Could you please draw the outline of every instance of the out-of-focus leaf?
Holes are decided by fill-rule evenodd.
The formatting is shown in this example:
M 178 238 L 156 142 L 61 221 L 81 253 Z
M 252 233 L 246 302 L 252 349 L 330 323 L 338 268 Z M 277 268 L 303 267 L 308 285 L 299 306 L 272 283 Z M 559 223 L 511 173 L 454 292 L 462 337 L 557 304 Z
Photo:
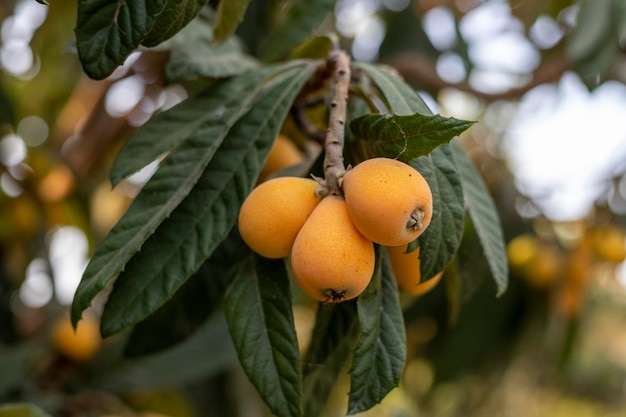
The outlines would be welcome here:
M 294 49 L 289 55 L 289 59 L 325 59 L 335 43 L 339 42 L 336 36 L 330 35 L 324 36 L 316 36 L 309 39 Z
M 460 245 L 463 234 L 464 214 L 464 197 L 461 179 L 458 172 L 449 146 L 442 146 L 431 153 L 428 158 L 424 157 L 411 161 L 411 165 L 423 175 L 429 184 L 433 195 L 433 215 L 430 225 L 418 239 L 420 250 L 420 272 L 423 281 L 433 277 L 444 269 L 454 257 Z M 409 248 L 413 249 L 416 245 L 412 243 Z
M 19 345 L 11 347 L 5 347 L 0 344 L 0 399 L 8 391 L 23 382 L 24 376 L 33 357 L 40 352 L 41 348 L 31 343 L 23 343 Z
M 393 114 L 400 115 L 411 115 L 415 113 L 420 113 L 426 115 L 432 114 L 432 112 L 418 94 L 390 68 L 384 66 L 358 62 L 359 63 L 355 63 L 355 68 L 364 72 L 372 80 L 382 93 Z
M 398 386 L 404 365 L 406 353 L 406 339 L 404 323 L 398 295 L 398 288 L 386 256 L 380 251 L 376 270 L 371 282 L 363 293 L 357 298 L 357 306 L 360 335 L 353 352 L 352 366 L 350 371 L 351 385 L 349 396 L 348 414 L 353 414 L 367 410 L 377 404 L 394 388 Z
M 358 337 L 358 321 L 355 300 L 350 300 L 335 304 L 319 304 L 316 315 L 315 324 L 311 338 L 311 342 L 304 362 L 303 409 L 305 417 L 317 417 L 321 415 L 331 392 L 340 373 L 348 360 L 351 351 Z
M 172 37 L 182 29 L 199 14 L 203 7 L 207 2 L 207 0 L 166 0 L 163 10 L 158 14 L 150 30 L 140 44 L 149 47 L 153 47 Z
M 108 286 L 128 261 L 139 249 L 162 221 L 169 216 L 195 185 L 231 127 L 246 109 L 250 102 L 265 82 L 268 72 L 255 72 L 221 85 L 209 95 L 205 96 L 206 103 L 205 112 L 195 113 L 196 117 L 201 118 L 200 123 L 185 112 L 176 112 L 172 118 L 163 117 L 149 128 L 154 129 L 161 124 L 162 131 L 153 131 L 153 135 L 139 136 L 134 146 L 138 148 L 148 144 L 150 138 L 159 137 L 159 133 L 171 134 L 168 128 L 180 129 L 186 139 L 161 165 L 149 182 L 145 185 L 121 220 L 117 223 L 97 248 L 84 273 L 75 295 L 72 306 L 72 322 L 76 324 L 84 311 L 91 303 L 94 297 Z M 193 125 L 192 129 L 186 126 L 182 119 Z M 127 162 L 132 166 L 132 161 Z
M 104 308 L 101 327 L 103 335 L 112 335 L 145 318 L 166 302 L 212 253 L 217 246 L 224 240 L 236 221 L 240 206 L 255 184 L 259 172 L 296 96 L 315 69 L 314 65 L 302 64 L 277 75 L 258 96 L 256 101 L 246 114 L 233 125 L 191 192 L 159 227 L 151 237 L 144 242 L 141 249 L 128 263 L 118 278 Z
M 332 0 L 295 0 L 290 2 L 289 9 L 285 12 L 280 24 L 270 36 L 263 52 L 262 56 L 265 61 L 272 61 L 286 55 L 294 48 L 312 35 L 314 31 L 332 11 L 336 2 Z
M 473 122 L 437 115 L 425 115 L 418 113 L 408 115 L 388 115 L 368 114 L 351 121 L 350 127 L 354 136 L 365 141 L 376 155 L 394 158 L 406 162 L 418 157 L 427 155 L 438 147 L 448 142 L 470 127 Z
M 221 0 L 217 8 L 216 17 L 216 22 L 214 32 L 215 41 L 219 43 L 224 41 L 232 35 L 243 19 L 249 4 L 251 0 Z
M 123 360 L 104 372 L 98 374 L 92 382 L 95 388 L 116 393 L 125 393 L 134 388 L 145 388 L 168 387 L 179 384 L 189 384 L 202 380 L 237 365 L 237 356 L 229 334 L 224 314 L 219 314 L 207 321 L 197 332 L 180 344 L 156 354 Z
M 17 403 L 11 404 L 0 405 L 0 417 L 52 417 L 51 415 L 45 412 L 40 408 L 32 404 L 22 403 Z
M 481 176 L 458 143 L 452 142 L 450 146 L 461 180 L 464 194 L 467 204 L 470 217 L 474 225 L 486 258 L 497 287 L 498 297 L 505 292 L 508 285 L 508 265 L 503 233 L 497 209 L 488 189 Z
M 213 30 L 205 20 L 196 19 L 187 26 L 179 35 L 172 39 L 170 51 L 170 57 L 166 66 L 166 75 L 169 82 L 176 82 L 196 79 L 200 77 L 218 78 L 235 76 L 258 66 L 258 61 L 250 55 L 244 53 L 237 38 L 231 37 L 217 46 L 213 41 Z
M 76 29 L 76 44 L 80 61 L 86 74 L 95 79 L 103 79 L 112 73 L 141 43 L 146 35 L 150 32 L 157 17 L 163 10 L 167 0 L 154 0 L 150 1 L 138 0 L 78 0 L 78 13 Z
M 567 41 L 565 52 L 569 59 L 575 62 L 581 61 L 594 54 L 599 47 L 604 44 L 611 35 L 613 25 L 611 23 L 614 18 L 614 1 L 579 0 L 578 3 L 580 8 L 577 15 L 578 19 L 576 26 Z M 619 46 L 615 44 L 616 49 Z
M 250 380 L 271 410 L 279 417 L 296 417 L 302 415 L 301 400 L 302 389 L 301 364 L 292 311 L 289 281 L 283 260 L 271 260 L 249 253 L 245 258 L 239 261 L 234 268 L 233 277 L 225 297 L 225 311 L 230 330 L 240 361 Z

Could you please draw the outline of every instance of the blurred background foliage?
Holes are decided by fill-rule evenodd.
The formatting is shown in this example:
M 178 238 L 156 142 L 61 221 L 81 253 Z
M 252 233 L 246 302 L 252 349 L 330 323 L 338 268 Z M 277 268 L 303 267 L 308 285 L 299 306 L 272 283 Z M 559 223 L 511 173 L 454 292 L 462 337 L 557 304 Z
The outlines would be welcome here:
M 432 292 L 418 298 L 403 295 L 409 356 L 401 386 L 365 416 L 626 416 L 626 260 L 624 217 L 626 213 L 626 130 L 620 124 L 626 105 L 625 77 L 626 0 L 501 0 L 340 0 L 318 33 L 336 32 L 355 59 L 390 64 L 423 95 L 434 112 L 480 121 L 459 139 L 483 174 L 496 201 L 504 227 L 511 270 L 509 291 L 498 299 L 470 223 L 453 270 Z M 52 0 L 48 7 L 31 0 L 2 0 L 0 16 L 0 403 L 28 402 L 58 416 L 253 416 L 268 415 L 238 366 L 223 318 L 205 306 L 219 301 L 202 298 L 204 287 L 223 285 L 223 262 L 217 259 L 152 318 L 129 334 L 102 341 L 97 332 L 97 311 L 80 325 L 77 336 L 68 330 L 67 309 L 91 251 L 121 215 L 150 173 L 151 166 L 111 190 L 107 173 L 118 148 L 147 119 L 186 97 L 195 85 L 171 83 L 163 75 L 168 53 L 147 50 L 131 55 L 126 64 L 102 82 L 85 77 L 73 47 L 76 9 L 74 2 Z M 237 35 L 250 55 L 258 57 L 289 1 L 254 0 Z M 306 346 L 316 306 L 303 301 L 294 305 L 300 343 Z M 343 415 L 348 379 L 341 379 L 324 415 Z M 180 312 L 183 305 L 195 314 Z

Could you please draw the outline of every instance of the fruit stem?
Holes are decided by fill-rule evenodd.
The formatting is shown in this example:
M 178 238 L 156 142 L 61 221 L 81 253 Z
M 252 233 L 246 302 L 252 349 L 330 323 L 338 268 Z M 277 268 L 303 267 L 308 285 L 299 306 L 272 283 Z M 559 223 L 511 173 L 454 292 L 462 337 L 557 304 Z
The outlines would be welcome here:
M 324 144 L 325 149 L 324 168 L 324 180 L 320 181 L 322 187 L 319 191 L 319 195 L 342 195 L 341 183 L 346 170 L 344 166 L 343 153 L 348 95 L 351 77 L 350 56 L 338 47 L 330 52 L 327 63 L 332 72 L 332 76 L 330 80 L 330 98 L 329 125 Z

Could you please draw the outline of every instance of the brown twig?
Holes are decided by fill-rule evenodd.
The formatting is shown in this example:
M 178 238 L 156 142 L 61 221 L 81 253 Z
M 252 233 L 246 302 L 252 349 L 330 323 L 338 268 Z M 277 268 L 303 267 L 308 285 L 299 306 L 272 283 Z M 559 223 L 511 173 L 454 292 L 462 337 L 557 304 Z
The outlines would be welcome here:
M 343 154 L 348 95 L 351 77 L 350 58 L 344 51 L 337 49 L 331 52 L 328 59 L 328 65 L 332 71 L 332 76 L 330 80 L 330 97 L 329 126 L 325 137 L 324 179 L 319 181 L 322 186 L 319 191 L 319 195 L 342 195 L 341 183 L 346 170 L 344 165 Z

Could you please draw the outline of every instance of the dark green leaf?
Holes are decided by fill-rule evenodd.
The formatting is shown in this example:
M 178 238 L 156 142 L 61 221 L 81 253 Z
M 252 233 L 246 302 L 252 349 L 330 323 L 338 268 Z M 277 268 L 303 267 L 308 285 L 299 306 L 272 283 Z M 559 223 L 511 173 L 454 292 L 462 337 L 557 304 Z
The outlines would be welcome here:
M 216 24 L 214 32 L 215 41 L 219 43 L 224 41 L 232 35 L 243 19 L 249 4 L 251 0 L 221 0 L 218 6 L 216 16 Z
M 199 123 L 185 113 L 175 113 L 174 120 L 163 117 L 160 132 L 169 133 L 167 127 L 176 127 L 186 135 L 186 139 L 164 162 L 135 199 L 127 212 L 99 245 L 85 271 L 74 298 L 72 306 L 72 320 L 75 325 L 84 311 L 91 303 L 94 297 L 109 285 L 113 279 L 164 219 L 168 217 L 194 186 L 231 127 L 245 109 L 263 83 L 267 72 L 255 73 L 221 85 L 204 98 L 206 106 L 194 115 L 202 119 Z M 158 137 L 157 132 L 153 133 L 157 136 L 140 137 L 138 146 L 146 143 L 150 137 Z M 182 119 L 192 123 L 194 127 L 186 130 L 183 126 Z M 158 121 L 151 128 L 158 127 Z
M 286 55 L 294 48 L 312 35 L 314 31 L 332 11 L 336 2 L 332 0 L 295 0 L 290 3 L 289 9 L 285 12 L 280 25 L 270 36 L 262 55 L 264 60 L 268 61 L 272 61 Z
M 355 300 L 350 300 L 335 304 L 319 304 L 312 334 L 311 341 L 304 364 L 304 380 L 303 401 L 304 417 L 317 417 L 321 415 L 335 383 L 340 373 L 348 360 L 351 351 L 358 337 L 358 321 Z
M 406 343 L 404 323 L 398 295 L 398 290 L 386 256 L 382 256 L 382 250 L 378 257 L 377 267 L 372 280 L 366 290 L 358 297 L 357 304 L 360 332 L 358 341 L 353 351 L 352 367 L 350 371 L 351 381 L 351 387 L 349 398 L 348 414 L 353 414 L 367 410 L 377 404 L 394 388 L 398 386 L 402 374 L 406 353 Z
M 79 58 L 86 74 L 95 79 L 103 79 L 112 73 L 140 44 L 144 38 L 151 30 L 157 16 L 164 8 L 166 0 L 79 0 L 76 33 L 76 42 Z
M 51 415 L 47 413 L 40 408 L 32 404 L 22 403 L 16 403 L 10 404 L 0 405 L 0 417 L 51 417 Z
M 490 269 L 497 286 L 497 292 L 498 296 L 502 295 L 508 286 L 508 266 L 503 233 L 497 209 L 488 189 L 481 176 L 458 143 L 453 142 L 450 147 L 461 179 L 470 217 L 474 224 Z
M 443 270 L 455 256 L 462 240 L 465 208 L 463 191 L 461 179 L 455 165 L 455 161 L 449 146 L 442 146 L 430 154 L 428 158 L 423 157 L 412 161 L 411 165 L 419 171 L 427 179 L 433 195 L 433 215 L 430 225 L 418 239 L 420 250 L 420 270 L 422 281 L 431 278 Z
M 232 279 L 225 297 L 225 312 L 230 330 L 240 361 L 250 380 L 273 413 L 280 417 L 296 417 L 302 415 L 301 403 L 302 385 L 300 357 L 293 318 L 289 281 L 283 260 L 270 260 L 250 253 L 235 265 Z
M 196 95 L 192 96 L 174 107 L 158 115 L 147 123 L 130 138 L 117 156 L 111 171 L 111 182 L 115 186 L 124 178 L 138 171 L 159 158 L 190 138 L 200 135 L 199 139 L 210 145 L 213 134 L 218 145 L 229 128 L 242 113 L 269 76 L 280 71 L 275 67 L 259 71 L 251 72 L 224 83 L 213 86 Z
M 241 240 L 234 232 L 215 250 L 209 259 L 202 264 L 200 268 L 176 293 L 173 297 L 153 314 L 133 328 L 125 348 L 125 355 L 130 356 L 140 356 L 161 351 L 178 343 L 190 336 L 204 323 L 208 316 L 220 306 L 228 281 L 228 269 L 231 265 L 234 249 Z
M 35 0 L 39 3 L 43 5 L 49 5 L 49 2 L 46 0 Z
M 166 67 L 166 74 L 169 82 L 176 82 L 196 79 L 200 77 L 218 78 L 236 76 L 259 65 L 257 60 L 251 56 L 244 53 L 237 38 L 231 37 L 222 44 L 216 45 L 213 41 L 213 30 L 207 22 L 201 19 L 196 19 L 187 26 L 179 35 L 172 39 L 170 57 Z
M 182 29 L 199 14 L 203 7 L 207 2 L 207 0 L 166 0 L 163 10 L 158 14 L 150 30 L 142 41 L 142 45 L 149 47 L 155 46 L 172 37 Z
M 198 382 L 234 366 L 237 362 L 237 356 L 231 340 L 225 318 L 222 313 L 209 320 L 189 338 L 183 342 L 171 348 L 155 354 L 137 358 L 126 359 L 98 374 L 94 381 L 95 387 L 109 392 L 120 393 L 126 393 L 130 390 L 136 388 L 146 389 L 161 387 L 170 387 L 177 384 L 183 385 Z
M 392 113 L 399 115 L 410 115 L 416 113 L 420 113 L 425 115 L 432 114 L 432 112 L 418 94 L 395 73 L 392 70 L 382 66 L 364 63 L 355 63 L 355 68 L 364 72 L 378 87 L 384 96 L 390 108 Z
M 106 304 L 102 318 L 102 331 L 104 335 L 111 335 L 145 318 L 168 300 L 225 238 L 235 224 L 240 206 L 254 185 L 261 167 L 297 94 L 314 71 L 314 67 L 310 65 L 299 65 L 275 77 L 258 96 L 258 100 L 250 109 L 231 129 L 190 193 L 142 246 L 141 250 L 128 263 L 124 272 L 120 274 Z
M 351 130 L 355 137 L 363 139 L 376 155 L 394 158 L 406 162 L 418 157 L 427 155 L 438 147 L 448 142 L 470 127 L 473 122 L 437 115 L 425 115 L 418 113 L 408 115 L 388 115 L 368 114 L 353 120 L 350 124 Z
M 17 387 L 24 381 L 24 376 L 28 371 L 34 356 L 42 354 L 41 347 L 29 342 L 25 342 L 11 347 L 7 347 L 0 345 L 0 377 L 0 398 L 6 398 L 5 395 L 8 391 Z

